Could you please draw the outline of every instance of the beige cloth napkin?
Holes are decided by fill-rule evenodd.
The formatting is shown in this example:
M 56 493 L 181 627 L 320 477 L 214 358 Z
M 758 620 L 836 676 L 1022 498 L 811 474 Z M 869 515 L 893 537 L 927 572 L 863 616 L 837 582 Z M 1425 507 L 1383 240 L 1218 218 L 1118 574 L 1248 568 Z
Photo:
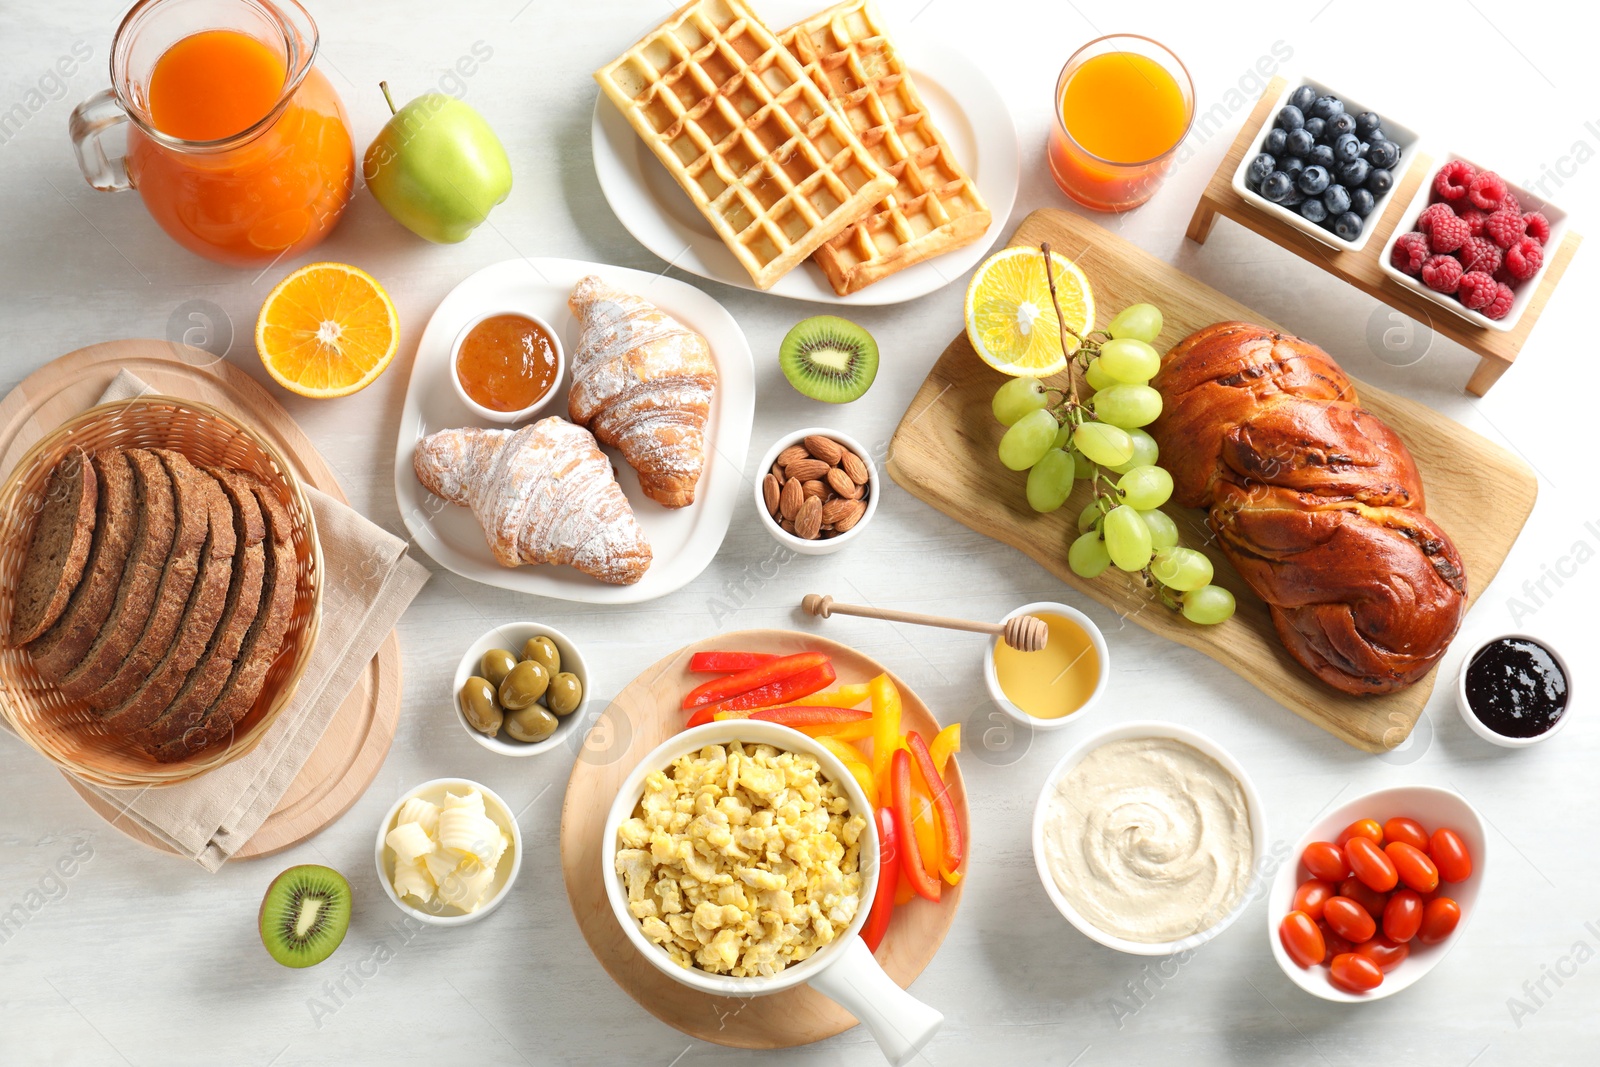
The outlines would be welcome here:
M 328 723 L 430 573 L 406 552 L 407 545 L 345 505 L 307 485 L 303 488 L 315 517 L 325 568 L 321 626 L 310 663 L 291 701 L 257 747 L 247 755 L 188 782 L 159 789 L 115 790 L 85 784 L 140 827 L 214 873 L 249 839 L 273 811 L 320 740 Z M 124 369 L 108 387 L 100 403 L 126 398 L 151 391 L 141 380 Z

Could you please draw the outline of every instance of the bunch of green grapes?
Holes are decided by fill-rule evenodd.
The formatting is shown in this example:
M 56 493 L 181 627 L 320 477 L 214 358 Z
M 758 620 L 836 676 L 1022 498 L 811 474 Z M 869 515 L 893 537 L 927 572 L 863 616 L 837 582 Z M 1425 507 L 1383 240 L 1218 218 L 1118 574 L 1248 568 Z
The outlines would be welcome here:
M 1158 444 L 1143 428 L 1161 416 L 1163 398 L 1149 383 L 1160 367 L 1160 356 L 1152 344 L 1163 329 L 1163 315 L 1155 306 L 1140 302 L 1122 310 L 1104 330 L 1105 340 L 1084 339 L 1075 358 L 1087 361 L 1083 374 L 1094 394 L 1085 400 L 1050 389 L 1034 378 L 1014 378 L 998 388 L 991 406 L 996 419 L 1008 427 L 998 446 L 1000 462 L 1013 471 L 1027 470 L 1026 496 L 1032 509 L 1046 514 L 1062 507 L 1080 478 L 1090 480 L 1095 494 L 1081 515 L 1067 554 L 1069 567 L 1079 576 L 1093 579 L 1110 567 L 1144 575 L 1158 590 L 1162 600 L 1196 624 L 1218 624 L 1234 614 L 1235 601 L 1227 589 L 1212 584 L 1213 566 L 1205 554 L 1179 545 L 1177 524 L 1160 509 L 1174 491 L 1171 475 L 1158 464 Z

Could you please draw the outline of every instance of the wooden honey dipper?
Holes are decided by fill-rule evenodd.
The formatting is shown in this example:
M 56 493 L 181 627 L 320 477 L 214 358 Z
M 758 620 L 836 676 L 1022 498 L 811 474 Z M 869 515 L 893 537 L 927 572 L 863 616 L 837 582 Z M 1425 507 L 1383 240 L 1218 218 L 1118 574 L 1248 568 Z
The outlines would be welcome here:
M 808 594 L 802 599 L 801 607 L 807 614 L 825 619 L 836 613 L 853 616 L 997 635 L 1010 647 L 1026 652 L 1041 651 L 1048 641 L 1048 627 L 1044 620 L 1032 615 L 1015 616 L 1002 623 L 992 623 L 856 605 L 836 603 L 831 596 Z

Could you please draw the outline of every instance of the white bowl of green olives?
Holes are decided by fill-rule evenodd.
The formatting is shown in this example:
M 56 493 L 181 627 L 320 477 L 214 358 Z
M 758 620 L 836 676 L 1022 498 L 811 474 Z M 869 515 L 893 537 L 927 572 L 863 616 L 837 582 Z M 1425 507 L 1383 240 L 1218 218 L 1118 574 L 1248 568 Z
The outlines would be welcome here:
M 506 756 L 523 757 L 546 751 L 561 744 L 588 696 L 589 680 L 583 657 L 574 643 L 561 632 L 539 622 L 509 622 L 490 629 L 467 649 L 454 676 L 455 714 L 467 733 L 481 746 Z

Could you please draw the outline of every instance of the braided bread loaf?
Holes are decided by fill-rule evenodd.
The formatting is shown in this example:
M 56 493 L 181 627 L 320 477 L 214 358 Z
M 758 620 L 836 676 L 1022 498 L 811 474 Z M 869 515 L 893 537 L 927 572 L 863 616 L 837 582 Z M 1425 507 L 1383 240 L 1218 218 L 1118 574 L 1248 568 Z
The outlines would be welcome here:
M 1448 536 L 1424 515 L 1424 488 L 1411 455 L 1395 432 L 1359 406 L 1354 386 L 1330 356 L 1311 343 L 1244 322 L 1222 322 L 1198 330 L 1168 352 L 1152 385 L 1163 394 L 1164 414 L 1149 429 L 1174 480 L 1174 500 L 1186 507 L 1205 507 L 1221 548 L 1270 611 L 1278 634 L 1291 655 L 1324 682 L 1349 694 L 1381 694 L 1407 687 L 1428 672 L 1454 637 L 1466 607 L 1463 563 Z

